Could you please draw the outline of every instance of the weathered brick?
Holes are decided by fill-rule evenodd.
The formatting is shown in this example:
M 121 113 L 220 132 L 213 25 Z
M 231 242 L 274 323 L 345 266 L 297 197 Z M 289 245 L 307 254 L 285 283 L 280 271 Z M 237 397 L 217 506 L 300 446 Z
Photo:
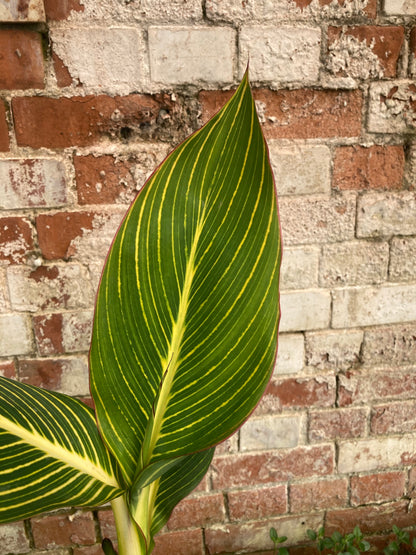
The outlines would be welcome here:
M 19 377 L 22 382 L 40 387 L 74 396 L 90 396 L 89 383 L 87 360 L 80 357 L 68 357 L 60 359 L 25 359 L 19 361 Z
M 389 369 L 372 372 L 366 372 L 350 371 L 339 376 L 339 397 L 338 401 L 340 406 L 345 406 L 353 403 L 367 404 L 371 401 L 390 398 L 403 399 L 410 399 L 416 395 L 416 378 L 411 371 L 397 371 L 393 372 Z
M 397 64 L 404 40 L 404 28 L 399 26 L 385 26 L 363 25 L 361 26 L 337 27 L 329 26 L 328 31 L 328 48 L 329 52 L 328 67 L 333 73 L 362 79 L 386 77 L 395 77 L 397 72 Z
M 4 152 L 9 150 L 9 133 L 8 124 L 6 118 L 6 111 L 4 102 L 0 100 L 0 152 Z
M 416 359 L 416 324 L 409 323 L 395 326 L 385 327 L 365 330 L 362 357 L 363 363 L 367 366 L 371 366 L 384 365 L 390 368 L 391 366 L 412 365 Z
M 359 136 L 361 132 L 362 93 L 358 90 L 346 91 L 322 90 L 302 89 L 273 91 L 264 89 L 255 89 L 253 93 L 263 126 L 266 138 L 306 139 L 311 138 L 334 137 L 352 137 Z M 231 91 L 222 92 L 216 91 L 203 91 L 198 95 L 202 106 L 202 118 L 204 122 L 220 109 L 231 95 Z
M 406 192 L 384 194 L 380 193 L 368 193 L 359 198 L 358 202 L 357 219 L 357 233 L 358 237 L 389 237 L 392 235 L 411 235 L 416 234 L 416 219 L 414 215 L 416 211 L 416 192 L 404 191 Z
M 250 78 L 254 81 L 269 81 L 281 83 L 300 82 L 305 85 L 317 82 L 319 76 L 321 32 L 320 27 L 306 27 L 302 26 L 294 27 L 285 26 L 271 27 L 263 25 L 243 26 L 239 34 L 240 48 L 240 75 L 243 75 L 246 67 L 247 60 L 250 59 Z
M 315 329 L 320 329 L 328 327 L 330 319 L 331 301 L 329 292 L 321 290 L 310 290 L 306 291 L 284 292 L 280 296 L 281 310 L 280 332 L 312 330 Z
M 286 513 L 287 511 L 287 488 L 284 484 L 261 489 L 252 489 L 232 491 L 227 493 L 228 503 L 228 507 L 231 521 L 240 520 L 254 520 L 262 518 L 268 518 Z
M 81 311 L 79 312 L 67 312 L 62 315 L 62 341 L 65 352 L 69 353 L 89 350 L 91 335 L 92 331 L 93 313 L 92 311 Z
M 337 439 L 356 438 L 362 437 L 366 434 L 367 422 L 367 410 L 364 408 L 349 408 L 345 409 L 339 408 L 330 410 L 312 410 L 309 415 L 308 432 L 308 437 L 311 442 L 322 441 L 328 441 Z
M 55 314 L 50 314 L 35 316 L 33 318 L 33 324 L 38 351 L 41 356 L 46 356 L 54 354 L 61 354 L 64 352 L 62 327 L 63 327 L 63 313 L 53 313 Z
M 310 406 L 319 407 L 329 407 L 334 405 L 336 388 L 335 377 L 331 376 L 318 376 L 303 378 L 292 378 L 273 380 L 269 383 L 265 391 L 265 395 L 261 401 L 257 410 L 262 407 L 267 408 L 268 406 L 272 407 L 274 411 L 284 408 L 305 408 Z
M 368 129 L 370 132 L 383 133 L 405 133 L 414 132 L 416 127 L 416 84 L 412 81 L 380 81 L 370 84 L 370 90 Z
M 365 439 L 358 441 L 340 442 L 339 447 L 339 456 L 338 469 L 340 473 L 363 472 L 367 472 L 379 469 L 386 469 L 399 466 L 415 464 L 415 439 L 413 435 L 403 435 L 400 437 L 385 437 Z
M 416 258 L 416 237 L 402 237 L 400 238 L 393 238 L 390 250 L 390 257 L 389 276 L 392 281 L 407 281 L 416 280 L 416 266 L 415 262 Z
M 409 74 L 414 77 L 416 76 L 416 27 L 412 27 L 414 28 L 411 31 L 410 36 L 409 47 L 410 51 L 409 53 L 410 55 Z
M 387 279 L 387 275 L 389 260 L 389 246 L 388 242 L 378 243 L 367 241 L 354 241 L 327 245 L 323 245 L 319 271 L 319 285 L 322 287 L 337 287 L 384 283 Z
M 351 189 L 361 190 L 370 189 L 401 189 L 403 185 L 404 161 L 404 148 L 400 145 L 373 145 L 368 147 L 357 145 L 351 146 L 342 146 L 337 148 L 335 152 L 333 179 L 333 186 L 338 189 L 342 190 Z
M 94 300 L 94 292 L 90 282 L 90 278 L 85 268 L 77 264 L 68 264 L 64 266 L 42 266 L 33 271 L 26 267 L 10 266 L 7 270 L 11 303 L 14 310 L 34 312 L 41 310 L 52 310 L 58 308 L 81 308 L 92 307 Z
M 267 416 L 260 418 L 251 418 L 244 424 L 240 430 L 240 451 L 245 451 L 266 450 L 296 447 L 299 443 L 301 431 L 301 420 L 299 416 Z
M 52 20 L 62 20 L 66 19 L 70 16 L 72 11 L 79 12 L 84 11 L 84 6 L 80 0 L 44 0 L 44 5 L 47 19 Z
M 32 352 L 32 335 L 29 317 L 24 314 L 0 314 L 0 356 L 26 355 Z
M 32 250 L 34 246 L 31 226 L 29 221 L 25 218 L 17 217 L 4 217 L 0 219 L 0 264 L 2 261 L 14 264 L 23 263 L 26 259 L 27 254 Z
M 203 544 L 202 529 L 199 528 L 181 531 L 174 531 L 167 533 L 161 533 L 155 537 L 155 546 L 152 552 L 153 555 L 164 555 L 168 553 L 173 553 L 176 555 L 204 555 L 205 551 Z
M 344 478 L 340 479 L 320 480 L 313 483 L 295 483 L 290 485 L 289 494 L 291 512 L 296 513 L 306 513 L 319 510 L 346 506 L 348 501 L 348 480 Z
M 308 366 L 321 371 L 328 370 L 337 372 L 346 370 L 357 365 L 360 361 L 361 357 L 361 349 L 364 333 L 360 330 L 354 330 L 328 331 L 327 330 L 320 332 L 309 332 L 305 334 L 306 356 L 306 361 Z
M 224 555 L 234 553 L 256 553 L 266 555 L 271 555 L 271 540 L 267 532 L 270 527 L 276 528 L 280 536 L 285 536 L 290 539 L 290 543 L 304 543 L 307 539 L 306 531 L 310 528 L 316 530 L 322 525 L 322 514 L 310 514 L 299 516 L 286 516 L 257 521 L 247 523 L 231 524 L 209 528 L 205 532 L 205 542 L 209 553 L 213 555 L 218 554 Z
M 278 140 L 274 139 L 270 139 L 268 143 L 270 159 L 275 178 L 278 196 L 297 194 L 317 194 L 330 192 L 330 173 L 331 155 L 328 147 L 321 145 L 304 145 L 282 146 Z
M 277 482 L 284 482 L 290 479 L 323 476 L 333 474 L 334 464 L 334 449 L 332 445 L 322 445 L 320 446 L 301 446 L 291 449 L 255 454 L 227 455 L 214 458 L 212 479 L 214 489 L 251 486 L 255 483 L 262 484 Z
M 377 287 L 365 287 L 357 289 L 350 289 L 336 290 L 333 294 L 333 308 L 332 325 L 336 328 L 343 328 L 406 322 L 416 320 L 416 285 L 386 285 Z
M 404 0 L 385 0 L 383 5 L 384 11 L 386 15 L 416 15 L 416 6 L 411 2 Z
M 7 277 L 6 268 L 0 268 L 0 313 L 10 312 L 11 308 L 10 304 L 8 288 L 7 281 Z
M 58 161 L 53 159 L 32 159 L 10 160 L 2 159 L 0 163 L 0 209 L 8 209 L 61 206 L 67 202 L 66 182 L 64 166 Z
M 17 143 L 21 146 L 28 146 L 34 148 L 64 148 L 72 146 L 89 146 L 109 136 L 118 136 L 122 138 L 124 133 L 149 133 L 158 118 L 160 111 L 171 111 L 175 107 L 168 94 L 150 95 L 131 94 L 133 95 L 110 97 L 106 95 L 64 98 L 32 97 L 15 97 L 12 101 L 12 105 Z
M 407 477 L 405 472 L 401 471 L 383 472 L 375 474 L 351 477 L 351 504 L 356 505 L 384 502 L 394 500 L 403 496 L 405 492 L 406 481 Z
M 281 220 L 282 234 L 285 245 L 295 245 L 313 243 L 330 243 L 350 240 L 354 238 L 356 200 L 354 194 L 345 194 L 333 198 L 317 197 L 284 197 L 279 199 L 279 208 Z
M 44 258 L 48 260 L 59 259 L 69 259 L 74 254 L 74 250 L 71 246 L 74 239 L 83 235 L 84 230 L 91 230 L 93 226 L 94 214 L 90 212 L 61 212 L 54 214 L 42 214 L 37 217 L 36 222 L 36 226 L 38 234 L 39 245 Z
M 331 534 L 336 530 L 342 534 L 349 533 L 359 523 L 361 531 L 365 534 L 370 534 L 384 530 L 391 530 L 393 523 L 400 528 L 411 526 L 413 524 L 415 516 L 415 511 L 410 508 L 408 500 L 403 500 L 391 503 L 376 505 L 370 505 L 348 509 L 343 509 L 331 510 L 327 512 L 326 523 L 326 533 Z
M 72 549 L 72 555 L 102 555 L 103 551 L 101 544 L 101 543 L 95 545 L 89 546 L 80 547 Z M 48 552 L 43 555 L 49 555 L 50 552 Z M 53 552 L 52 555 L 54 555 Z
M 62 546 L 70 546 L 74 544 L 88 545 L 96 543 L 95 531 L 95 527 L 92 513 L 77 512 L 73 515 L 60 515 L 32 518 L 31 524 L 34 542 L 37 548 L 42 548 L 51 549 Z
M 203 495 L 184 499 L 174 508 L 167 524 L 169 530 L 188 528 L 192 522 L 192 527 L 200 526 L 205 527 L 214 523 L 223 521 L 225 517 L 225 513 L 224 502 L 222 494 L 216 493 L 217 494 Z
M 280 333 L 278 341 L 278 351 L 274 371 L 274 376 L 277 377 L 282 374 L 291 374 L 299 372 L 303 369 L 305 362 L 305 355 L 304 338 L 302 334 L 284 334 Z
M 382 434 L 384 435 L 398 433 L 402 434 L 407 432 L 411 433 L 415 430 L 416 418 L 416 414 L 415 410 L 416 406 L 416 401 L 402 401 L 394 403 L 379 405 L 373 407 L 371 417 L 371 432 L 375 434 Z
M 235 31 L 228 27 L 200 27 L 194 26 L 186 28 L 150 27 L 148 31 L 148 35 L 150 58 L 150 74 L 152 82 L 164 85 L 202 82 L 217 84 L 229 83 L 233 81 L 233 55 L 235 51 Z
M 57 54 L 53 52 L 52 54 L 52 58 L 56 81 L 57 85 L 62 88 L 69 86 L 73 84 L 73 79 L 68 69 L 64 64 Z
M 113 512 L 110 510 L 99 510 L 98 513 L 98 519 L 102 538 L 108 538 L 113 542 L 117 542 L 117 535 L 114 516 Z
M 0 376 L 12 379 L 16 379 L 17 375 L 16 374 L 16 370 L 14 361 L 11 361 L 4 360 L 0 361 Z
M 121 27 L 90 27 L 51 29 L 51 35 L 53 51 L 59 58 L 70 74 L 72 80 L 86 87 L 92 87 L 102 91 L 113 93 L 127 94 L 133 91 L 140 90 L 143 72 L 140 60 L 140 54 L 143 50 L 140 33 L 136 29 Z
M 293 289 L 302 289 L 318 287 L 318 275 L 319 257 L 320 253 L 318 247 L 308 246 L 305 247 L 298 247 L 288 248 L 283 250 L 281 270 L 280 271 L 280 286 L 282 290 Z
M 31 88 L 44 89 L 44 68 L 41 35 L 37 32 L 24 29 L 0 29 L 0 89 L 27 89 Z
M 27 0 L 23 1 L 15 0 L 7 0 L 7 2 L 2 2 L 0 9 L 0 22 L 40 22 L 45 21 L 44 5 L 42 0 Z
M 30 544 L 25 531 L 24 522 L 17 522 L 19 523 L 1 524 L 0 527 L 0 555 L 4 555 L 26 553 L 30 550 Z

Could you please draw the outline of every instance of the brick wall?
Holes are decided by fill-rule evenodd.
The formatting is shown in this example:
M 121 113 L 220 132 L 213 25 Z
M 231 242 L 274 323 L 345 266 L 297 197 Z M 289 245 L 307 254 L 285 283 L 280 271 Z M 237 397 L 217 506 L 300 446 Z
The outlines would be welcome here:
M 156 542 L 155 554 L 197 555 L 241 552 L 270 552 L 269 527 L 273 525 L 294 543 L 303 541 L 308 527 L 347 530 L 357 524 L 376 541 L 393 526 L 415 526 L 416 444 L 416 84 L 416 3 L 411 0 L 94 0 L 10 0 L 0 4 L 0 374 L 88 400 L 87 355 L 94 298 L 104 257 L 122 216 L 148 174 L 180 140 L 203 123 L 228 98 L 250 58 L 251 81 L 277 181 L 284 243 L 280 348 L 274 376 L 259 407 L 240 432 L 218 448 L 212 468 L 196 492 L 178 506 Z M 0 527 L 0 554 L 97 555 L 101 537 L 115 535 L 111 513 L 106 506 L 92 511 L 67 510 Z

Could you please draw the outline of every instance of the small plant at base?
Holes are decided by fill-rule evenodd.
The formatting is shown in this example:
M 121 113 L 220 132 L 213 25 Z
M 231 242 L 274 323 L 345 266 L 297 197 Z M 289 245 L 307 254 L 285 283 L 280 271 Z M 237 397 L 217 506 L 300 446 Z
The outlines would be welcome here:
M 331 550 L 331 553 L 338 555 L 358 555 L 363 552 L 369 551 L 371 546 L 364 538 L 360 529 L 357 525 L 352 532 L 344 535 L 337 531 L 336 531 L 330 536 L 325 536 L 325 531 L 322 526 L 317 532 L 309 529 L 307 532 L 308 537 L 313 541 L 316 541 L 319 552 L 326 550 Z
M 279 547 L 279 545 L 287 540 L 287 536 L 279 536 L 276 529 L 273 527 L 271 527 L 269 532 L 271 540 L 273 541 L 274 545 L 274 550 L 273 555 L 289 555 L 289 550 L 285 547 Z
M 397 539 L 391 541 L 387 547 L 383 551 L 384 555 L 398 555 L 400 552 L 400 547 L 402 546 L 411 547 L 416 550 L 416 538 L 413 538 L 413 542 L 410 542 L 410 537 L 409 532 L 405 531 L 394 525 L 392 529 Z

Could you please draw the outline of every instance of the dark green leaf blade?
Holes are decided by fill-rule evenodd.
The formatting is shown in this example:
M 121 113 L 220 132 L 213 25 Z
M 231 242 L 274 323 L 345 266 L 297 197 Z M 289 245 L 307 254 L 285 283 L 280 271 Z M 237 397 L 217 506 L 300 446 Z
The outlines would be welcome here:
M 91 352 L 91 386 L 102 434 L 123 469 L 127 481 L 132 482 L 139 471 L 157 460 L 179 457 L 215 445 L 236 430 L 255 407 L 269 379 L 275 355 L 278 320 L 278 282 L 280 258 L 279 228 L 273 179 L 263 138 L 246 75 L 234 96 L 212 120 L 175 150 L 150 179 L 133 204 L 116 237 L 105 267 L 97 301 Z
M 27 518 L 39 513 L 65 506 L 92 506 L 103 503 L 120 495 L 122 491 L 116 476 L 116 464 L 105 447 L 98 433 L 93 411 L 80 402 L 67 396 L 26 385 L 0 377 L 0 522 L 8 522 Z

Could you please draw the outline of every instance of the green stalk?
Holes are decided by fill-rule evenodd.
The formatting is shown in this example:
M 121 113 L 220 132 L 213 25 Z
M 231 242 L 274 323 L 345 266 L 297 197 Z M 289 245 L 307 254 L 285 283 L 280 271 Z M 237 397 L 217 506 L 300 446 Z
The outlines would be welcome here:
M 117 534 L 118 546 L 118 551 L 119 555 L 147 555 L 147 551 L 145 543 L 136 524 L 130 514 L 126 500 L 125 495 L 123 495 L 113 500 L 111 503 L 114 515 Z

